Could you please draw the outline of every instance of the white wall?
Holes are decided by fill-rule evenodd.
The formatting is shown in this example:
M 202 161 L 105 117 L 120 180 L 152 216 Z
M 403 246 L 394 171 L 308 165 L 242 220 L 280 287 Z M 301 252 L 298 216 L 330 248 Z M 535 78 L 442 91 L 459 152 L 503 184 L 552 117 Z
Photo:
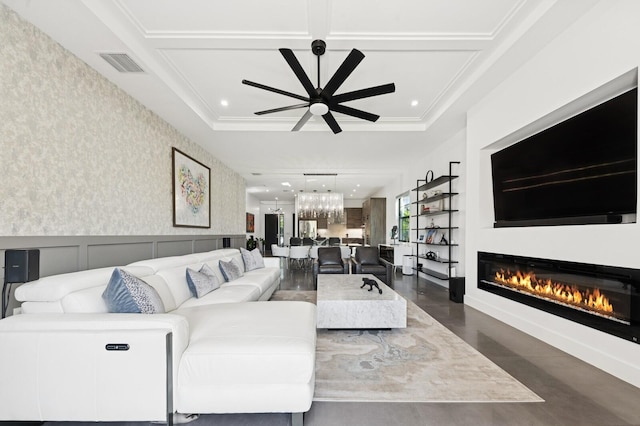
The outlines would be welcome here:
M 198 145 L 189 140 L 153 113 L 5 6 L 0 3 L 0 44 L 3 56 L 0 62 L 0 162 L 2 173 L 0 181 L 0 236 L 145 235 L 206 234 L 243 234 L 245 230 L 245 180 Z M 172 195 L 172 146 L 211 168 L 211 228 L 173 228 Z
M 490 156 L 495 149 L 492 145 L 547 115 L 638 67 L 640 60 L 640 1 L 603 1 L 553 41 L 468 113 L 467 132 L 466 274 L 466 290 L 465 303 L 528 333 L 635 385 L 640 387 L 640 346 L 624 340 L 477 289 L 477 251 L 485 251 L 635 268 L 640 268 L 636 242 L 640 239 L 640 224 L 566 226 L 493 229 Z
M 387 242 L 391 244 L 390 231 L 396 222 L 395 198 L 409 190 L 412 202 L 416 200 L 416 193 L 412 191 L 415 187 L 418 179 L 425 179 L 428 171 L 432 169 L 435 178 L 449 173 L 449 161 L 461 161 L 459 166 L 454 165 L 453 174 L 461 177 L 453 181 L 453 190 L 460 194 L 452 200 L 454 209 L 459 209 L 460 213 L 455 213 L 453 219 L 461 229 L 453 231 L 453 238 L 462 246 L 453 248 L 453 258 L 459 261 L 456 267 L 456 276 L 465 276 L 465 254 L 464 249 L 465 231 L 464 226 L 466 213 L 466 187 L 465 130 L 459 132 L 446 141 L 425 142 L 434 145 L 427 157 L 412 161 L 408 159 L 407 172 L 374 196 L 387 198 L 387 227 L 388 231 Z M 449 286 L 446 281 L 437 280 L 421 273 L 421 277 L 431 280 L 441 286 Z M 415 241 L 415 231 L 410 231 L 411 241 Z M 415 228 L 415 218 L 411 218 L 411 228 Z M 446 272 L 446 266 L 442 265 L 441 272 Z M 415 215 L 415 206 L 412 206 L 412 215 Z M 445 255 L 445 250 L 440 248 L 441 255 Z M 444 216 L 440 219 L 433 219 L 440 223 Z M 415 254 L 415 245 L 412 246 Z M 440 270 L 437 266 L 433 268 Z
M 256 238 L 264 238 L 264 216 L 261 212 L 261 204 L 259 200 L 254 196 L 248 193 L 246 195 L 246 213 L 250 213 L 254 214 L 254 232 L 252 233 L 247 232 L 247 239 L 252 235 Z

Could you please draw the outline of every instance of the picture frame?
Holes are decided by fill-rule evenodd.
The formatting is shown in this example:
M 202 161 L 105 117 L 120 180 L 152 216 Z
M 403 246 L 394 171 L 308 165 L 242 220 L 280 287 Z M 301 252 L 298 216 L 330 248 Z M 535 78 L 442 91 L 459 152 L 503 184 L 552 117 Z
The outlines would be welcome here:
M 255 232 L 255 218 L 254 214 L 247 212 L 246 215 L 246 231 L 247 233 L 251 233 Z
M 435 237 L 437 233 L 437 229 L 433 228 L 435 229 L 429 229 L 427 232 L 426 237 L 426 241 L 424 241 L 428 244 L 435 244 Z
M 211 227 L 210 168 L 179 150 L 173 146 L 172 151 L 173 215 L 173 227 L 207 228 Z
M 420 234 L 418 238 L 418 242 L 420 243 L 424 243 L 425 241 L 425 234 Z

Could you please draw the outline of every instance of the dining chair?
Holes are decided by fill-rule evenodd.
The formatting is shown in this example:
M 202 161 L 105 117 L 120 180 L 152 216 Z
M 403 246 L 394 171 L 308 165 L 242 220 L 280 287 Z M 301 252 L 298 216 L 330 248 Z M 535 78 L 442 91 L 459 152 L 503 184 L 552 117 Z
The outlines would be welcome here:
M 309 246 L 292 246 L 289 250 L 289 259 L 292 266 L 295 264 L 301 269 L 306 269 L 307 259 L 308 261 L 310 248 Z

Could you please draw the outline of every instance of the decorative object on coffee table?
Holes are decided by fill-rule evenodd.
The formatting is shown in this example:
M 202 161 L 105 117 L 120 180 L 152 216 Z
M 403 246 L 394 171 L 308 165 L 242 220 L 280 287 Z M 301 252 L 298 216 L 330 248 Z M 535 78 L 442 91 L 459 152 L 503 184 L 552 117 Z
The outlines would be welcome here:
M 378 289 L 379 294 L 382 294 L 382 290 L 378 285 L 376 281 L 368 278 L 362 278 L 363 283 L 361 287 L 359 288 L 363 288 L 368 285 L 369 285 L 369 287 L 368 291 L 372 291 L 374 287 Z

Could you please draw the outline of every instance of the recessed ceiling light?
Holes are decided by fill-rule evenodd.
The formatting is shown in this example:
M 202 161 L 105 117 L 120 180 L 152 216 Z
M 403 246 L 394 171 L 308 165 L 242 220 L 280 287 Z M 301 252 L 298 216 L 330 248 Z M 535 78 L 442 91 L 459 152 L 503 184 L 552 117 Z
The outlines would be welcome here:
M 418 100 L 414 100 L 412 101 L 411 102 L 411 106 L 414 107 L 418 105 L 419 104 Z
M 282 182 L 281 185 L 284 186 L 291 187 L 291 184 L 288 182 Z
M 220 101 L 221 106 L 226 107 L 229 105 L 228 101 L 224 99 Z
M 354 188 L 352 192 L 356 192 L 356 188 L 355 190 Z
M 266 189 L 266 192 L 269 192 L 269 189 Z
M 355 185 L 358 187 L 360 187 L 360 184 Z

